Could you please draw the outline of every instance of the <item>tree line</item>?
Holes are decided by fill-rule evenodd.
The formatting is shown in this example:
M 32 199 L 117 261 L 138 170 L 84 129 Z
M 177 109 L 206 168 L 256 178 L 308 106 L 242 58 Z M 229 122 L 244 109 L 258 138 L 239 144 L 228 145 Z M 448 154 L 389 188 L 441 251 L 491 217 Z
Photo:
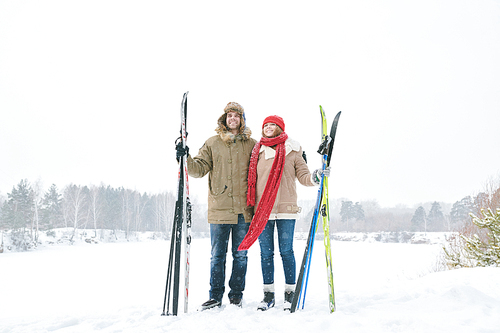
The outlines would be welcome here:
M 19 182 L 5 198 L 0 198 L 0 230 L 10 230 L 11 241 L 17 248 L 25 249 L 37 243 L 41 232 L 49 232 L 56 228 L 69 228 L 73 230 L 70 237 L 70 242 L 76 237 L 78 230 L 85 230 L 89 236 L 101 240 L 104 236 L 104 230 L 110 230 L 116 235 L 116 231 L 123 231 L 127 240 L 138 232 L 153 232 L 159 237 L 168 237 L 171 231 L 174 214 L 176 196 L 172 191 L 156 194 L 140 193 L 134 190 L 103 185 L 97 186 L 83 186 L 71 184 L 60 190 L 54 184 L 44 193 L 38 183 L 31 184 L 25 179 Z M 330 232 L 378 232 L 382 231 L 395 232 L 405 231 L 416 232 L 455 231 L 470 223 L 470 213 L 480 216 L 482 208 L 497 208 L 491 202 L 500 202 L 500 187 L 495 184 L 490 189 L 475 196 L 466 196 L 445 209 L 450 213 L 445 213 L 441 203 L 432 202 L 413 208 L 403 207 L 381 208 L 376 201 L 355 202 L 345 199 L 330 199 Z M 208 234 L 209 229 L 206 220 L 206 206 L 192 201 L 192 233 Z M 298 218 L 296 228 L 297 232 L 305 232 L 309 230 L 315 203 L 303 202 L 299 204 L 306 210 Z
M 25 178 L 14 187 L 0 207 L 0 229 L 11 230 L 10 236 L 14 246 L 25 250 L 38 242 L 40 232 L 48 232 L 56 228 L 69 228 L 73 230 L 70 241 L 77 235 L 77 230 L 85 229 L 94 238 L 98 239 L 104 237 L 103 230 L 112 230 L 115 235 L 118 230 L 125 232 L 127 240 L 137 232 L 151 231 L 159 234 L 158 236 L 165 237 L 171 232 L 176 196 L 171 192 L 156 194 L 140 193 L 134 190 L 103 185 L 97 186 L 83 186 L 71 184 L 65 187 L 60 191 L 54 183 L 47 191 L 42 193 L 38 184 L 30 184 Z M 205 212 L 198 205 L 194 205 L 192 215 L 194 219 L 204 219 Z M 193 232 L 208 232 L 208 226 L 203 223 L 193 224 Z
M 483 192 L 475 196 L 467 196 L 457 201 L 452 205 L 434 201 L 419 206 L 415 209 L 402 206 L 387 208 L 380 207 L 376 201 L 355 202 L 346 199 L 330 200 L 330 231 L 335 232 L 378 232 L 382 231 L 395 232 L 446 232 L 459 230 L 471 220 L 470 213 L 479 214 L 482 208 L 488 207 L 487 203 L 496 195 L 500 196 L 500 188 L 491 194 Z M 313 208 L 298 220 L 297 231 L 307 231 L 313 214 Z M 303 206 L 313 206 L 307 203 Z M 447 205 L 445 210 L 442 205 Z

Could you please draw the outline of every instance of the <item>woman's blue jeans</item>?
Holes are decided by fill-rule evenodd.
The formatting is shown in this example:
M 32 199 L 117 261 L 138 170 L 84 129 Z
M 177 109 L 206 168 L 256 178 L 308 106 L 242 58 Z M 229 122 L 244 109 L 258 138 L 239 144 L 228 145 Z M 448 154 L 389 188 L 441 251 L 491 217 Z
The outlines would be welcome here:
M 248 231 L 250 224 L 245 222 L 243 214 L 238 214 L 238 224 L 210 224 L 211 247 L 210 290 L 210 298 L 221 302 L 225 289 L 225 279 L 226 257 L 230 235 L 232 245 L 231 247 L 233 260 L 231 276 L 229 282 L 230 291 L 228 295 L 229 299 L 236 298 L 242 298 L 243 291 L 245 287 L 245 279 L 247 268 L 247 251 L 238 251 L 239 246 Z
M 286 284 L 295 284 L 296 276 L 296 265 L 293 248 L 294 229 L 295 225 L 295 219 L 277 219 L 268 221 L 264 230 L 259 237 L 259 240 L 261 252 L 261 263 L 263 279 L 264 284 L 274 284 L 274 230 L 276 225 L 278 236 L 279 249 L 282 260 Z

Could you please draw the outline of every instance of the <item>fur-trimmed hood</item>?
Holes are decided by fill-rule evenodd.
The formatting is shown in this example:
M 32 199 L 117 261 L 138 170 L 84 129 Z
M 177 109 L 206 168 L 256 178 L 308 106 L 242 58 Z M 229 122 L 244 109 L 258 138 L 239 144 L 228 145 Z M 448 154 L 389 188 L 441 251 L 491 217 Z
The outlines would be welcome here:
M 220 137 L 224 142 L 231 142 L 237 140 L 242 140 L 244 141 L 250 139 L 252 133 L 250 129 L 251 128 L 249 128 L 245 126 L 244 129 L 240 128 L 240 133 L 236 135 L 235 135 L 228 131 L 227 128 L 223 125 L 224 126 L 219 126 L 216 130 Z
M 246 119 L 244 109 L 241 105 L 235 102 L 229 102 L 226 106 L 223 114 L 219 117 L 217 122 L 218 124 L 216 131 L 224 142 L 228 142 L 238 140 L 248 140 L 250 137 L 252 132 L 246 125 Z M 240 124 L 239 133 L 236 135 L 232 134 L 227 125 L 227 112 L 237 112 L 240 116 Z

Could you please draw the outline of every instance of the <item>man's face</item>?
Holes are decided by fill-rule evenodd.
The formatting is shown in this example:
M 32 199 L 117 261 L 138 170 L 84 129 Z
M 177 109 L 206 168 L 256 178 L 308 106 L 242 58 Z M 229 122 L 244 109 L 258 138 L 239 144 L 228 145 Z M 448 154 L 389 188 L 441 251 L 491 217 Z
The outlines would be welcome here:
M 226 122 L 227 125 L 230 130 L 235 130 L 239 129 L 241 121 L 239 113 L 232 111 L 231 111 L 227 113 Z

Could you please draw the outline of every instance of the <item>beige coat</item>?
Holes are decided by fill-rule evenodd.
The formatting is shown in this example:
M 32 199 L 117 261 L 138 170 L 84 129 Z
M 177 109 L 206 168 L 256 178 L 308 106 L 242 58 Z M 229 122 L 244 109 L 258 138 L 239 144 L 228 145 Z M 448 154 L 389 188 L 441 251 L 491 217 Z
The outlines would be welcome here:
M 248 135 L 239 135 L 235 136 L 227 132 L 212 137 L 208 139 L 195 157 L 188 156 L 187 163 L 189 175 L 195 178 L 199 178 L 204 177 L 208 172 L 208 222 L 216 224 L 238 224 L 238 214 L 243 214 L 246 222 L 251 222 L 253 215 L 253 207 L 247 207 L 246 203 L 247 185 L 247 180 L 251 151 L 257 142 Z
M 302 156 L 302 149 L 299 143 L 288 138 L 285 143 L 286 152 L 285 165 L 283 173 L 275 202 L 269 220 L 278 219 L 297 219 L 297 213 L 302 209 L 297 204 L 296 178 L 303 186 L 316 186 L 312 180 L 312 175 L 307 166 Z M 274 161 L 275 153 L 274 149 L 262 145 L 260 151 L 257 167 L 256 198 L 256 207 L 258 207 L 258 203 L 263 195 L 269 174 Z

